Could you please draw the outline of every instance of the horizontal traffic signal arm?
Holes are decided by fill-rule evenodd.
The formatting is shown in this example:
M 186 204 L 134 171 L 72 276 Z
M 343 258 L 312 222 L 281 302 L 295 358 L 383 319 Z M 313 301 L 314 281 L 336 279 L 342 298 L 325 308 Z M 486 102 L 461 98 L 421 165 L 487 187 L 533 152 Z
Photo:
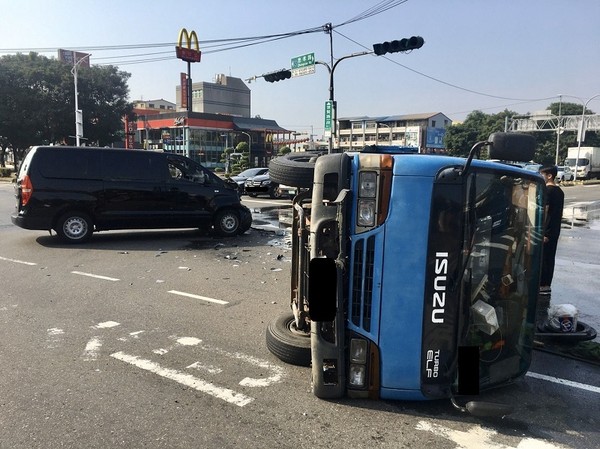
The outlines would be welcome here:
M 376 56 L 383 55 L 389 53 L 404 52 L 420 48 L 424 45 L 424 39 L 419 36 L 413 36 L 409 38 L 405 38 L 398 40 L 388 41 L 381 43 L 373 44 L 373 50 Z

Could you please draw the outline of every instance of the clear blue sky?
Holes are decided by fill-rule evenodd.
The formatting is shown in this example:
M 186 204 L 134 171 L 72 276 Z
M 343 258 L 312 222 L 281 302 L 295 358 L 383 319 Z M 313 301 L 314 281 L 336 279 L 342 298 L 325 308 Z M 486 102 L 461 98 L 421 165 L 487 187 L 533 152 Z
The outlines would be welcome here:
M 417 35 L 425 38 L 425 46 L 408 54 L 396 53 L 378 57 L 368 55 L 341 61 L 334 73 L 338 117 L 365 115 L 372 116 L 435 112 L 442 112 L 454 120 L 462 120 L 473 110 L 494 113 L 507 109 L 525 113 L 544 109 L 562 94 L 564 101 L 581 103 L 600 93 L 600 0 L 409 0 L 382 13 L 334 29 L 333 43 L 335 59 L 372 48 L 372 44 Z M 192 65 L 192 80 L 211 81 L 220 73 L 244 79 L 289 66 L 292 57 L 314 52 L 317 60 L 330 61 L 329 36 L 323 32 L 300 35 L 247 47 L 222 51 L 216 40 L 279 34 L 321 27 L 327 23 L 340 25 L 385 2 L 377 0 L 279 0 L 211 0 L 180 2 L 145 0 L 58 0 L 52 3 L 45 0 L 0 0 L 0 55 L 36 50 L 47 56 L 56 56 L 58 47 L 92 53 L 91 64 L 110 63 L 129 73 L 130 100 L 162 98 L 174 102 L 180 72 L 188 70 L 186 63 L 175 58 L 174 46 L 181 28 L 197 31 L 203 53 L 202 61 Z M 320 135 L 323 131 L 324 103 L 329 97 L 329 76 L 326 67 L 317 65 L 315 74 L 272 83 L 259 79 L 249 84 L 252 92 L 252 114 L 275 120 L 285 128 Z M 589 109 L 600 113 L 599 97 L 588 104 Z M 150 59 L 161 59 L 153 62 L 124 63 Z M 133 45 L 142 47 L 132 49 L 122 48 Z M 108 51 L 104 46 L 119 46 Z

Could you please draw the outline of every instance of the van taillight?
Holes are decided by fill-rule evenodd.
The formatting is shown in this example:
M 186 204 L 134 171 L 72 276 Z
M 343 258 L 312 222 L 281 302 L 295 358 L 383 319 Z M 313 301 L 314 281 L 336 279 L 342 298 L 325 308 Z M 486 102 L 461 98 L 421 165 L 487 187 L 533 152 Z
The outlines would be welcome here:
M 27 204 L 30 199 L 33 192 L 33 187 L 30 179 L 27 175 L 22 178 L 20 186 L 21 190 L 21 205 L 24 206 Z

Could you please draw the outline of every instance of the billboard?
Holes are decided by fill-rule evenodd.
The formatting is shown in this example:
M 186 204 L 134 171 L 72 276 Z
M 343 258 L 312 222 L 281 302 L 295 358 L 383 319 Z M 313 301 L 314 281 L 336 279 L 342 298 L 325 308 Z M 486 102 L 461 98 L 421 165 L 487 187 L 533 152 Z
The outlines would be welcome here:
M 58 59 L 62 62 L 73 66 L 77 63 L 79 63 L 79 66 L 90 68 L 90 54 L 81 52 L 71 51 L 73 50 L 58 49 Z
M 446 132 L 446 128 L 436 128 L 428 127 L 426 137 L 426 147 L 431 148 L 444 149 L 444 139 Z

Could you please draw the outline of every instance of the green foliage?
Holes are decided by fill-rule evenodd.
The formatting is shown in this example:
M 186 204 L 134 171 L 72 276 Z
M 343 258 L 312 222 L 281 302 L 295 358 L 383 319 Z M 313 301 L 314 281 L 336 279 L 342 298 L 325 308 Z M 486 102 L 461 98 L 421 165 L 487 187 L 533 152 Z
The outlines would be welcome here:
M 6 137 L 15 150 L 17 159 L 22 159 L 25 149 L 33 145 L 57 143 L 75 143 L 72 137 L 75 133 L 74 79 L 71 73 L 72 66 L 32 52 L 28 54 L 7 55 L 0 58 L 0 135 Z M 84 135 L 88 144 L 109 145 L 122 139 L 123 131 L 122 117 L 131 111 L 132 107 L 127 101 L 128 93 L 127 81 L 130 75 L 112 66 L 93 66 L 89 68 L 78 68 L 78 106 L 83 112 Z
M 516 112 L 506 110 L 501 113 L 490 115 L 484 113 L 480 111 L 474 111 L 468 115 L 464 122 L 456 125 L 453 125 L 446 131 L 445 144 L 449 154 L 463 157 L 467 156 L 470 150 L 475 143 L 488 139 L 491 133 L 504 131 L 507 118 L 509 119 L 516 115 Z
M 463 123 L 459 123 L 448 128 L 446 133 L 445 144 L 449 154 L 463 157 L 467 156 L 472 146 L 479 141 L 487 140 L 491 133 L 504 131 L 510 120 L 518 114 L 512 111 L 506 110 L 500 113 L 488 115 L 480 111 L 475 111 L 469 114 Z M 557 133 L 549 130 L 531 133 L 536 139 L 537 147 L 534 161 L 541 164 L 555 164 L 557 149 Z M 573 131 L 561 133 L 559 141 L 558 158 L 559 165 L 566 157 L 568 147 L 577 146 L 577 133 Z M 569 115 L 580 115 L 582 111 L 582 105 L 574 103 L 561 103 L 560 107 L 562 116 Z M 585 146 L 600 146 L 600 137 L 598 133 L 587 131 L 585 138 Z M 554 115 L 558 116 L 559 108 L 559 103 L 553 103 L 548 107 Z M 593 114 L 591 110 L 586 110 L 586 114 Z
M 280 156 L 287 154 L 291 152 L 291 148 L 289 146 L 286 146 L 279 148 L 277 155 Z

